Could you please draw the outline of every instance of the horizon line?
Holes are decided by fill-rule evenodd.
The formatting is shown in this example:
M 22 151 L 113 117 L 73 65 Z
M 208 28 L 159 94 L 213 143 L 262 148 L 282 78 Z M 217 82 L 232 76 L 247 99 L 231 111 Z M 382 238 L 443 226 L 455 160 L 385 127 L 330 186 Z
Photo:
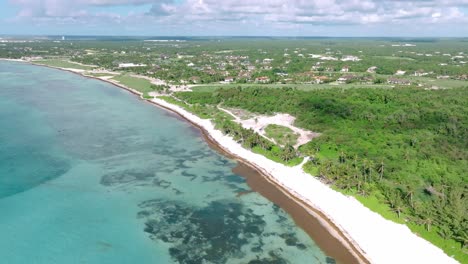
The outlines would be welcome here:
M 431 39 L 457 38 L 459 39 L 468 38 L 468 36 L 336 36 L 314 35 L 298 35 L 294 36 L 292 35 L 288 36 L 272 35 L 209 35 L 110 35 L 88 34 L 21 34 L 6 34 L 0 33 L 0 37 L 67 37 L 124 37 L 147 38 L 213 38 L 384 38 L 399 38 L 422 39 Z

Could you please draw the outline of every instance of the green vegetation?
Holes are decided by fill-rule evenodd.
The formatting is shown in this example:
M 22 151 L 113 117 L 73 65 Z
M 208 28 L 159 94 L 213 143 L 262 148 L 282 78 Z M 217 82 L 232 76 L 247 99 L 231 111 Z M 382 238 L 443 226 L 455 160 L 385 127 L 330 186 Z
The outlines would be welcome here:
M 386 88 L 392 88 L 395 86 L 387 83 L 387 79 L 392 78 L 391 75 L 372 74 L 373 83 L 352 82 L 351 83 L 339 84 L 335 82 L 322 84 L 308 83 L 290 83 L 284 84 L 280 83 L 264 84 L 239 83 L 227 84 L 208 84 L 196 85 L 191 89 L 198 92 L 212 92 L 218 89 L 225 88 L 235 88 L 239 87 L 246 88 L 251 88 L 255 87 L 262 88 L 281 88 L 288 87 L 305 91 L 312 91 L 318 89 L 341 88 L 341 89 L 356 88 L 375 88 L 379 89 Z M 465 81 L 450 79 L 440 79 L 424 77 L 406 76 L 402 78 L 408 80 L 414 83 L 417 83 L 426 88 L 437 87 L 443 89 L 458 88 L 467 86 L 467 82 Z M 359 73 L 353 73 L 353 75 L 360 76 L 365 76 Z
M 466 172 L 468 165 L 468 88 L 426 91 L 418 88 L 374 89 L 323 89 L 307 92 L 289 88 L 271 89 L 249 88 L 219 89 L 212 93 L 207 92 L 177 93 L 176 96 L 190 103 L 195 100 L 198 104 L 216 105 L 221 102 L 226 106 L 263 114 L 278 112 L 288 113 L 297 117 L 296 124 L 309 130 L 321 132 L 322 136 L 301 147 L 300 152 L 313 157 L 305 169 L 346 192 L 353 192 L 369 199 L 364 204 L 393 220 L 406 219 L 416 230 L 418 226 L 425 226 L 427 231 L 423 235 L 460 260 L 466 260 L 468 220 L 468 180 Z M 448 248 L 444 245 L 457 245 L 457 248 Z M 446 243 L 438 243 L 440 239 Z
M 165 85 L 156 85 L 152 84 L 149 80 L 143 78 L 128 76 L 130 75 L 118 75 L 111 78 L 126 86 L 136 90 L 142 93 L 143 93 L 143 97 L 148 99 L 153 98 L 147 93 L 152 92 L 154 92 L 165 93 L 169 87 Z
M 232 118 L 231 116 L 223 112 L 212 106 L 203 106 L 196 104 L 189 105 L 182 101 L 170 96 L 158 96 L 157 98 L 161 99 L 167 102 L 172 104 L 177 105 L 203 119 L 215 118 L 219 116 L 223 118 Z
M 126 75 L 120 75 L 112 78 L 114 80 L 115 80 L 124 85 L 132 88 L 145 94 L 149 92 L 153 91 L 153 89 L 149 80 L 141 78 L 134 77 Z
M 220 130 L 225 134 L 231 136 L 246 148 L 251 150 L 256 153 L 261 154 L 272 160 L 289 166 L 299 165 L 302 160 L 297 154 L 297 152 L 291 144 L 287 144 L 282 148 L 272 143 L 250 129 L 246 129 L 241 126 L 230 119 L 227 119 L 223 117 L 216 117 L 212 120 L 216 123 L 216 128 Z
M 407 60 L 414 61 L 415 59 L 407 57 L 390 56 L 376 56 L 374 57 L 378 59 L 391 60 Z
M 129 38 L 124 41 L 116 39 L 77 39 L 58 42 L 47 40 L 36 40 L 32 42 L 12 42 L 0 47 L 0 58 L 39 58 L 50 60 L 72 61 L 122 72 L 129 72 L 162 79 L 169 82 L 207 85 L 218 84 L 228 76 L 233 77 L 233 83 L 254 85 L 256 77 L 269 77 L 265 84 L 287 84 L 308 89 L 315 86 L 322 87 L 344 75 L 363 75 L 371 67 L 376 67 L 374 70 L 377 75 L 369 73 L 369 78 L 365 80 L 353 80 L 349 84 L 371 85 L 381 75 L 394 75 L 399 69 L 406 72 L 401 78 L 408 78 L 419 72 L 424 76 L 421 80 L 421 85 L 429 85 L 440 76 L 452 80 L 466 80 L 468 71 L 466 39 L 410 39 L 388 38 L 383 39 L 355 38 L 351 39 L 333 38 L 298 39 L 278 38 L 252 38 L 248 39 L 220 38 L 218 42 L 208 38 L 187 38 L 186 42 L 169 42 L 164 43 L 146 42 L 138 38 Z M 133 63 L 147 66 L 119 68 L 120 63 Z M 317 76 L 326 77 L 321 84 L 315 84 Z M 345 66 L 349 67 L 349 72 L 340 72 Z M 324 60 L 319 56 L 326 56 L 334 59 Z M 346 60 L 350 55 L 357 59 Z M 384 83 L 375 83 L 387 86 L 386 78 Z M 442 84 L 441 88 L 452 88 Z
M 105 73 L 97 73 L 89 72 L 85 74 L 88 75 L 95 77 L 99 77 L 110 76 L 114 76 L 113 74 Z
M 83 65 L 76 63 L 71 62 L 64 60 L 60 60 L 53 59 L 49 60 L 41 60 L 33 61 L 36 63 L 54 67 L 68 68 L 84 70 L 91 70 L 95 68 L 96 67 L 94 67 Z
M 255 87 L 262 88 L 281 88 L 288 87 L 300 90 L 309 91 L 318 89 L 337 88 L 391 88 L 391 85 L 387 84 L 381 84 L 377 85 L 373 84 L 361 84 L 357 83 L 343 84 L 301 84 L 287 83 L 289 84 L 274 83 L 272 84 L 222 84 L 224 85 L 216 84 L 206 84 L 193 87 L 192 90 L 199 92 L 212 92 L 218 89 L 225 88 L 238 88 L 236 87 L 249 88 Z
M 265 128 L 266 136 L 272 139 L 277 143 L 284 146 L 285 145 L 295 145 L 299 136 L 299 135 L 289 128 L 287 127 L 274 124 L 271 124 L 266 127 Z

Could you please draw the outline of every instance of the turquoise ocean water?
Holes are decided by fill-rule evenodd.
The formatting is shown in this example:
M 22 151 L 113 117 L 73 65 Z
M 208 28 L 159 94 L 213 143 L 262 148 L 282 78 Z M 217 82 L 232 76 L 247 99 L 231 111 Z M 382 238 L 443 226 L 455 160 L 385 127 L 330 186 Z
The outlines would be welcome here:
M 152 105 L 141 101 L 135 96 L 106 83 L 53 69 L 12 62 L 0 62 L 0 263 L 273 263 L 323 263 L 332 262 L 283 210 L 255 192 L 239 196 L 237 194 L 250 190 L 244 179 L 231 171 L 236 163 L 211 149 L 191 125 Z

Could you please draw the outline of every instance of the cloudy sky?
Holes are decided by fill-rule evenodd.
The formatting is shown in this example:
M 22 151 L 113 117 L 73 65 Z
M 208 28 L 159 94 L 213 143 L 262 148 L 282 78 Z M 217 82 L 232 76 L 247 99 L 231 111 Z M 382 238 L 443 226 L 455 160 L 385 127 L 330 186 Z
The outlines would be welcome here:
M 0 34 L 17 34 L 92 35 L 158 35 L 171 36 L 175 35 L 198 36 L 236 35 L 255 36 L 267 35 L 272 36 L 463 36 L 468 37 L 468 0 L 0 0 Z

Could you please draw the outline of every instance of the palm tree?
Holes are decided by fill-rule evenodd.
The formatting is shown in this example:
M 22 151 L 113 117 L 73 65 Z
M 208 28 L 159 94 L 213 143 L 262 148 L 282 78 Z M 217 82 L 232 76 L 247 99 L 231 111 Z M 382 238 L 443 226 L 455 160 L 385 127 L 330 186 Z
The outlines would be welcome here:
M 367 165 L 368 169 L 369 179 L 372 180 L 372 174 L 374 166 L 375 166 L 373 161 L 371 160 L 368 161 L 368 167 Z
M 229 122 L 225 122 L 224 126 L 224 130 L 225 134 L 229 135 L 233 132 L 233 128 L 231 123 Z
M 399 195 L 396 191 L 392 196 L 394 196 L 390 199 L 392 200 L 391 203 L 392 210 L 398 214 L 398 218 L 400 218 L 400 215 L 403 209 L 403 208 L 400 196 Z
M 339 156 L 339 162 L 341 163 L 345 163 L 346 162 L 346 158 L 344 153 L 342 150 Z
M 415 192 L 415 191 L 414 187 L 408 184 L 406 188 L 406 197 L 409 198 L 409 202 L 411 207 L 414 209 L 413 197 Z
M 362 174 L 364 177 L 364 182 L 367 182 L 367 174 L 368 170 L 367 165 L 368 167 L 367 163 L 368 163 L 367 159 L 364 159 L 362 165 Z
M 401 210 L 402 212 L 403 208 L 402 206 L 398 204 L 399 205 L 395 205 L 393 208 L 394 211 L 398 214 L 398 218 L 400 218 Z
M 316 146 L 315 150 L 317 154 L 319 151 L 320 153 L 320 146 Z
M 363 173 L 365 177 L 365 181 L 367 181 L 367 179 L 372 180 L 372 174 L 373 162 L 371 160 L 365 159 L 364 158 L 362 169 L 363 167 Z
M 268 141 L 262 138 L 260 138 L 260 142 L 259 143 L 262 149 L 265 150 L 270 150 L 272 147 L 271 143 Z
M 292 159 L 296 156 L 296 153 L 294 147 L 290 144 L 288 142 L 284 148 L 281 154 L 283 160 L 287 162 L 288 161 Z
M 453 232 L 450 227 L 449 227 L 446 225 L 440 225 L 439 227 L 439 231 L 437 233 L 444 239 L 448 239 L 452 237 L 453 233 Z
M 409 151 L 405 151 L 404 158 L 404 160 L 408 163 L 410 159 L 410 156 Z
M 247 137 L 245 141 L 245 143 L 246 147 L 251 149 L 256 146 L 256 144 L 254 136 L 253 135 L 248 137 Z
M 422 222 L 426 227 L 426 230 L 429 231 L 430 231 L 430 229 L 432 222 L 432 218 L 428 216 L 429 217 L 425 217 Z
M 380 164 L 379 164 L 377 168 L 377 172 L 379 173 L 379 181 L 381 181 L 382 180 L 385 168 L 385 166 L 383 160 L 382 160 Z
M 361 192 L 362 182 L 360 179 L 357 179 L 356 184 L 358 194 L 359 193 Z
M 357 168 L 358 164 L 357 163 L 358 159 L 357 155 L 355 155 L 353 161 L 353 167 L 356 168 Z
M 362 196 L 368 196 L 369 194 L 368 185 L 365 181 L 360 188 L 359 194 Z
M 468 247 L 468 232 L 465 230 L 461 230 L 453 237 L 455 240 L 460 242 L 461 244 L 462 249 Z
M 261 137 L 259 134 L 254 132 L 254 136 L 253 139 L 255 143 L 255 145 L 261 145 L 262 138 Z

